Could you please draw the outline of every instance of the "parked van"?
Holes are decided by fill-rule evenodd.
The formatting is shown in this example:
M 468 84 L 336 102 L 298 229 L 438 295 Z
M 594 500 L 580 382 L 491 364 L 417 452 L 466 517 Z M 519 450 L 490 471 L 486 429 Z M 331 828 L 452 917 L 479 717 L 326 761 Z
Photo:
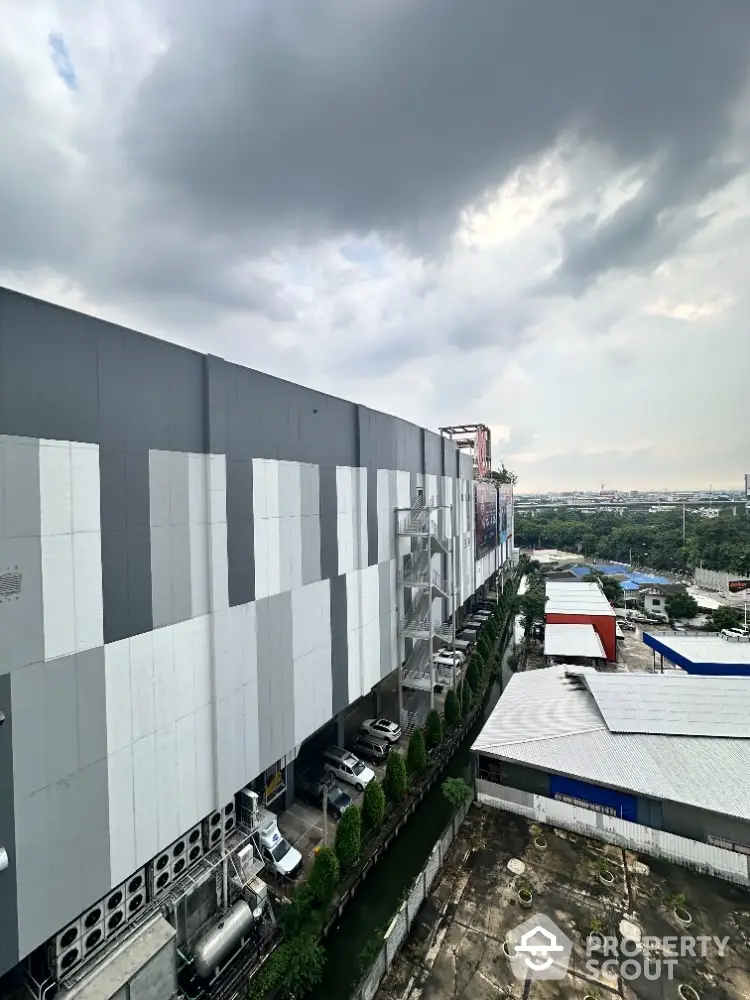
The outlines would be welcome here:
M 302 866 L 302 857 L 299 851 L 290 845 L 280 833 L 276 815 L 262 808 L 259 812 L 259 830 L 260 852 L 263 860 L 267 867 L 279 877 L 293 879 L 299 874 Z
M 336 746 L 331 746 L 324 752 L 324 765 L 334 776 L 354 786 L 360 791 L 364 789 L 369 782 L 376 778 L 374 772 L 368 768 L 352 753 Z

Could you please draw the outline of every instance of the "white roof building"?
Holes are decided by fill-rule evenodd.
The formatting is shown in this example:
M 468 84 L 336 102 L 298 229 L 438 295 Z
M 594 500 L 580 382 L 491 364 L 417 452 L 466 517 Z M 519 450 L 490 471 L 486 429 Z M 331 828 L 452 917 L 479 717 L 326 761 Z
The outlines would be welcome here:
M 570 657 L 605 660 L 606 656 L 600 637 L 591 624 L 547 624 L 545 630 L 544 655 L 548 657 Z
M 614 610 L 607 599 L 598 583 L 592 582 L 572 581 L 550 581 L 546 583 L 546 592 L 547 600 L 545 610 L 546 614 L 581 614 L 604 615 L 610 617 L 616 616 Z
M 750 755 L 750 678 L 639 674 L 602 674 L 585 667 L 554 667 L 515 674 L 471 749 L 483 755 L 645 797 L 675 802 L 746 821 L 750 819 L 750 783 L 747 778 Z

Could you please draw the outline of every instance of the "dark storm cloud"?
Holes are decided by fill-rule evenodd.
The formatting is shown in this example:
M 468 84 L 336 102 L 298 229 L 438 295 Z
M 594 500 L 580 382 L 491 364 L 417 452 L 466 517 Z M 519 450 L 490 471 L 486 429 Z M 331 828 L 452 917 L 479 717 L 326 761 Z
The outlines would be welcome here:
M 571 234 L 566 276 L 584 278 L 604 261 L 625 262 L 638 246 L 656 237 L 658 213 L 685 200 L 695 177 L 704 177 L 698 191 L 720 182 L 705 170 L 724 133 L 726 109 L 746 78 L 750 7 L 746 0 L 630 0 L 621 3 L 604 0 L 476 0 L 466 3 L 431 0 L 258 0 L 250 6 L 224 0 L 208 5 L 194 1 L 175 7 L 172 45 L 145 83 L 123 136 L 131 164 L 146 177 L 165 185 L 203 224 L 248 232 L 290 230 L 315 236 L 322 232 L 379 230 L 425 248 L 453 229 L 459 209 L 498 183 L 517 163 L 549 146 L 567 128 L 609 146 L 622 163 L 634 163 L 666 150 L 667 163 L 648 193 L 602 233 Z

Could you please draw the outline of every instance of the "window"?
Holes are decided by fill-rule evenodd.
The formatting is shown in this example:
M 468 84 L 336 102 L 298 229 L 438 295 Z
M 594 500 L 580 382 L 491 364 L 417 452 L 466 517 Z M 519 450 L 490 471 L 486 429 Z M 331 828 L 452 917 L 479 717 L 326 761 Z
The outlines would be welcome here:
M 612 816 L 617 816 L 617 812 L 613 807 L 609 807 L 601 804 L 587 801 L 563 794 L 555 794 L 554 797 L 556 800 L 592 811 Z
M 715 846 L 742 854 L 750 856 L 750 846 L 734 842 L 721 838 L 710 835 L 708 835 L 707 840 L 710 845 Z
M 652 603 L 654 607 L 660 606 L 661 604 L 661 599 L 659 598 L 652 598 Z

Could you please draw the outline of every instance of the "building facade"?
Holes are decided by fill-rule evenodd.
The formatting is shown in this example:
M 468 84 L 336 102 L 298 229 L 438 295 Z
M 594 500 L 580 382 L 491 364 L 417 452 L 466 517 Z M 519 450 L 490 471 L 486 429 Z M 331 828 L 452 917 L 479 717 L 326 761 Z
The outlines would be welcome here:
M 0 974 L 55 937 L 63 927 L 146 867 L 160 851 L 230 802 L 245 785 L 293 760 L 301 744 L 398 668 L 399 568 L 409 543 L 396 534 L 396 511 L 423 499 L 449 508 L 445 523 L 458 565 L 457 605 L 465 601 L 512 553 L 512 531 L 478 574 L 474 559 L 472 459 L 439 435 L 373 410 L 10 292 L 0 290 L 0 712 L 0 840 L 9 864 L 0 874 Z M 448 618 L 453 600 L 447 598 L 440 613 Z

